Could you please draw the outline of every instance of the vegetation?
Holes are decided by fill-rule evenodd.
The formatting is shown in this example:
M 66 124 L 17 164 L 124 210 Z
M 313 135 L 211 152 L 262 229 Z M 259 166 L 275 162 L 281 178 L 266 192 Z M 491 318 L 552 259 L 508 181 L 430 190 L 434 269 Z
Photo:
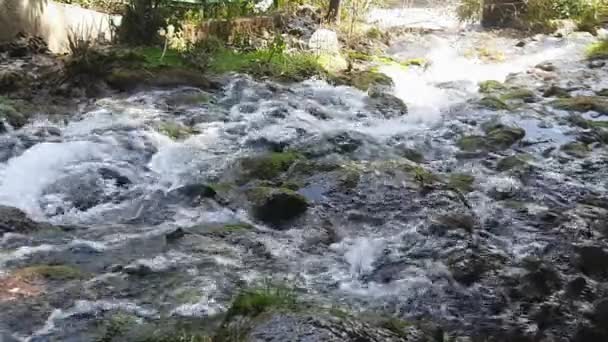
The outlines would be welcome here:
M 258 288 L 244 290 L 237 295 L 228 311 L 226 315 L 226 321 L 236 316 L 242 316 L 255 317 L 270 310 L 285 309 L 294 309 L 296 306 L 296 298 L 293 291 L 283 286 L 275 286 L 268 285 Z
M 246 158 L 241 161 L 241 166 L 245 172 L 245 176 L 246 180 L 256 179 L 269 180 L 273 179 L 289 169 L 289 167 L 297 161 L 303 158 L 303 156 L 296 152 L 290 151 L 285 152 L 278 152 L 272 153 L 258 157 L 252 157 Z
M 591 44 L 588 48 L 586 52 L 587 57 L 590 59 L 608 59 L 608 40 L 604 40 Z
M 84 274 L 79 270 L 73 267 L 65 265 L 38 265 L 36 266 L 30 266 L 22 269 L 18 271 L 19 275 L 25 278 L 30 279 L 35 279 L 40 278 L 48 280 L 59 281 L 65 281 L 84 278 Z

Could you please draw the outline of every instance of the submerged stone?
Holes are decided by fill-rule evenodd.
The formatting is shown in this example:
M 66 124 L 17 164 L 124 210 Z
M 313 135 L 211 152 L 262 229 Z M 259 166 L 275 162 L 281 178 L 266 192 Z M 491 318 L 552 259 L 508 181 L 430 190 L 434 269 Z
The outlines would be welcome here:
M 473 191 L 473 182 L 475 181 L 475 177 L 471 175 L 465 174 L 450 174 L 448 184 L 452 187 L 462 192 L 467 193 Z
M 305 197 L 291 190 L 283 188 L 257 187 L 249 190 L 247 195 L 251 203 L 253 216 L 257 219 L 261 221 L 275 226 L 298 217 L 305 213 L 309 205 Z
M 247 181 L 253 179 L 270 180 L 275 178 L 287 170 L 298 160 L 303 159 L 303 156 L 298 153 L 290 151 L 291 152 L 275 152 L 260 156 L 248 157 L 241 160 L 240 165 L 243 171 L 243 181 Z
M 497 171 L 502 172 L 512 170 L 512 169 L 521 168 L 527 165 L 527 162 L 523 159 L 518 156 L 510 156 L 502 159 L 497 163 L 496 167 Z

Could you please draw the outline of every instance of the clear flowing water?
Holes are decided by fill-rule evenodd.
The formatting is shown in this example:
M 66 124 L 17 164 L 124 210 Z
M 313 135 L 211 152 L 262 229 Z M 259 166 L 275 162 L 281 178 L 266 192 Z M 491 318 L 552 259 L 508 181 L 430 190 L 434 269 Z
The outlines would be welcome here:
M 364 310 L 380 310 L 405 317 L 431 317 L 466 326 L 475 325 L 477 319 L 490 317 L 491 305 L 501 292 L 493 279 L 467 287 L 456 283 L 446 263 L 455 254 L 482 248 L 484 257 L 509 260 L 509 266 L 529 255 L 536 255 L 554 243 L 555 236 L 546 235 L 491 196 L 496 193 L 523 194 L 530 212 L 544 210 L 553 203 L 563 204 L 570 193 L 605 190 L 600 173 L 587 179 L 577 176 L 582 164 L 560 166 L 559 157 L 539 158 L 543 150 L 572 140 L 571 127 L 557 124 L 563 112 L 553 111 L 541 102 L 524 107 L 515 115 L 476 107 L 470 102 L 478 98 L 477 82 L 488 79 L 503 81 L 518 72 L 517 81 L 535 90 L 542 82 L 526 73 L 538 63 L 551 59 L 557 67 L 572 70 L 555 82 L 602 88 L 605 72 L 597 69 L 594 81 L 581 76 L 581 51 L 590 38 L 576 36 L 560 39 L 543 36 L 521 48 L 514 48 L 517 40 L 475 31 L 463 33 L 449 30 L 398 42 L 393 48 L 394 57 L 420 56 L 430 62 L 428 68 L 387 66 L 380 69 L 395 80 L 394 93 L 410 107 L 408 116 L 387 119 L 369 107 L 367 94 L 349 87 L 336 87 L 319 80 L 287 85 L 256 81 L 244 76 L 229 76 L 222 90 L 209 95 L 193 88 L 142 92 L 131 96 L 103 99 L 61 124 L 40 120 L 0 138 L 7 157 L 0 165 L 0 203 L 21 209 L 34 219 L 73 228 L 29 237 L 6 233 L 0 242 L 0 274 L 6 275 L 17 267 L 39 263 L 69 263 L 94 275 L 90 279 L 54 292 L 52 303 L 27 325 L 15 321 L 30 310 L 15 306 L 12 320 L 0 325 L 13 336 L 25 340 L 88 340 L 87 330 L 95 316 L 117 309 L 144 318 L 167 316 L 208 316 L 224 311 L 237 287 L 271 278 L 292 283 L 308 298 Z M 239 158 L 281 147 L 301 148 L 319 145 L 320 138 L 346 132 L 364 137 L 357 150 L 341 162 L 368 165 L 356 192 L 340 194 L 327 190 L 332 181 L 312 178 L 301 191 L 314 203 L 304 222 L 286 230 L 275 230 L 252 221 L 244 208 L 226 206 L 210 201 L 195 205 L 173 194 L 184 185 L 222 181 Z M 467 209 L 445 193 L 414 198 L 406 180 L 390 176 L 374 163 L 390 160 L 403 146 L 423 152 L 426 168 L 439 173 L 463 172 L 475 175 L 474 190 L 465 197 L 479 221 L 495 224 L 470 238 L 452 234 L 428 238 L 430 217 L 439 212 Z M 534 156 L 536 179 L 525 184 L 521 179 L 488 169 L 480 159 L 459 159 L 455 141 L 463 133 L 479 133 L 479 123 L 495 119 L 524 128 L 529 146 L 519 149 Z M 227 238 L 203 234 L 206 227 L 238 222 L 255 223 L 255 229 Z M 504 62 L 487 62 L 466 54 L 480 43 L 491 44 L 504 53 Z M 185 124 L 196 133 L 176 141 L 157 131 L 167 122 Z M 339 238 L 324 245 L 318 242 L 328 219 Z M 177 242 L 168 242 L 165 234 L 186 226 L 191 234 Z M 184 98 L 208 98 L 194 104 Z

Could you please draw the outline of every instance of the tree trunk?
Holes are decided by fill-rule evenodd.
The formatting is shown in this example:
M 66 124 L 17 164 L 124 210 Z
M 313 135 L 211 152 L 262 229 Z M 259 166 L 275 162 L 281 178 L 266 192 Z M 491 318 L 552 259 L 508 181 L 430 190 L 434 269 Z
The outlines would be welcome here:
M 339 22 L 340 16 L 340 6 L 341 0 L 330 0 L 328 13 L 326 18 L 328 22 Z

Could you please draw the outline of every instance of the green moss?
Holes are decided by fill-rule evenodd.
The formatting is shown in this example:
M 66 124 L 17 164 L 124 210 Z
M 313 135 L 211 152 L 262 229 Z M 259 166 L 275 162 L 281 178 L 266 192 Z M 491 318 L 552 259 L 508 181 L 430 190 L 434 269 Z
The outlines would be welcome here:
M 449 186 L 458 190 L 465 193 L 471 192 L 473 189 L 473 184 L 475 177 L 468 174 L 457 173 L 455 174 L 450 174 L 448 182 Z
M 509 110 L 510 108 L 505 102 L 498 98 L 494 96 L 487 96 L 482 98 L 482 99 L 478 101 L 478 104 L 484 107 L 494 110 Z
M 479 85 L 479 92 L 482 93 L 491 93 L 493 92 L 506 90 L 507 88 L 504 84 L 498 81 L 494 80 L 485 80 L 487 81 L 480 82 Z
M 518 141 L 524 138 L 526 133 L 523 129 L 516 127 L 512 127 L 504 126 L 489 131 L 487 134 L 488 143 L 491 148 L 496 149 L 505 149 L 509 147 Z
M 578 158 L 583 158 L 587 156 L 590 152 L 591 151 L 587 145 L 581 142 L 573 142 L 562 145 L 560 149 L 565 153 L 573 157 Z
M 465 136 L 461 138 L 457 141 L 457 146 L 462 150 L 468 152 L 473 152 L 482 150 L 486 150 L 488 147 L 485 137 L 476 135 L 468 135 L 470 136 Z
M 576 126 L 586 129 L 601 129 L 608 128 L 608 121 L 596 120 L 588 120 L 579 115 L 573 115 L 568 118 L 569 122 Z
M 324 70 L 331 73 L 335 73 L 340 72 L 348 68 L 348 62 L 341 55 L 337 54 L 323 54 L 317 57 L 317 62 L 320 67 Z
M 519 100 L 527 102 L 533 102 L 536 97 L 533 91 L 523 88 L 516 88 L 506 92 L 506 93 L 500 96 L 500 99 L 503 101 L 515 100 Z
M 96 340 L 96 342 L 110 342 L 114 341 L 121 336 L 127 331 L 130 326 L 136 323 L 136 317 L 128 314 L 119 313 L 111 316 L 104 324 L 104 331 L 103 335 Z
M 570 98 L 564 98 L 558 99 L 552 102 L 552 106 L 558 109 L 570 111 L 575 111 L 582 112 L 593 111 L 597 112 L 601 114 L 608 115 L 608 100 L 602 97 L 596 96 L 578 96 Z
M 295 218 L 303 214 L 307 210 L 309 205 L 307 199 L 303 196 L 287 188 L 256 187 L 248 190 L 246 194 L 252 205 L 253 216 L 260 221 L 276 226 Z
M 372 69 L 352 72 L 347 74 L 344 74 L 339 77 L 340 82 L 354 87 L 359 89 L 363 91 L 367 91 L 370 87 L 374 85 L 387 86 L 392 86 L 393 82 L 390 77 L 380 72 L 377 69 L 373 68 Z
M 593 43 L 587 47 L 586 54 L 587 58 L 592 59 L 607 59 L 608 57 L 608 40 L 601 40 L 601 41 Z
M 440 180 L 438 176 L 434 174 L 430 171 L 420 166 L 414 166 L 412 169 L 411 173 L 413 177 L 414 181 L 416 181 L 419 185 L 423 187 L 434 183 L 439 181 Z
M 27 118 L 23 114 L 16 110 L 13 102 L 6 97 L 0 96 L 0 118 L 5 120 L 14 128 L 20 128 L 27 123 Z
M 507 171 L 518 168 L 521 168 L 527 165 L 527 162 L 522 158 L 518 156 L 510 156 L 502 159 L 497 163 L 496 167 L 497 171 L 502 172 Z
M 39 265 L 35 266 L 30 266 L 22 269 L 18 271 L 19 274 L 27 278 L 43 278 L 48 280 L 59 281 L 65 281 L 78 279 L 82 279 L 85 275 L 79 270 L 71 266 L 65 265 Z
M 378 321 L 378 326 L 382 328 L 386 329 L 400 336 L 405 337 L 407 336 L 407 328 L 411 326 L 409 322 L 393 317 L 392 317 Z
M 182 56 L 179 52 L 172 50 L 167 50 L 167 51 L 163 59 L 161 60 L 163 50 L 158 47 L 141 47 L 143 48 L 136 48 L 133 52 L 142 56 L 144 61 L 144 66 L 149 68 L 166 67 L 185 67 L 186 63 Z
M 413 66 L 419 66 L 423 67 L 427 65 L 428 65 L 429 61 L 427 59 L 423 58 L 413 58 L 400 62 L 399 63 L 399 64 L 406 67 Z
M 226 314 L 226 321 L 236 316 L 240 316 L 255 317 L 261 314 L 272 310 L 293 309 L 296 307 L 296 299 L 295 294 L 291 290 L 284 287 L 272 287 L 268 286 L 261 288 L 244 290 L 238 294 L 233 301 L 231 306 Z
M 276 178 L 282 173 L 286 171 L 298 160 L 304 159 L 303 155 L 292 151 L 286 152 L 276 152 L 261 156 L 245 158 L 241 162 L 241 166 L 244 172 L 244 177 L 241 181 L 248 181 L 252 179 L 269 180 Z
M 347 52 L 347 57 L 352 60 L 368 61 L 372 61 L 374 58 L 374 56 L 370 55 L 357 51 L 353 51 L 355 50 Z
M 373 27 L 366 31 L 366 37 L 372 39 L 379 39 L 383 37 L 383 33 L 380 29 L 376 27 Z
M 164 122 L 158 128 L 159 132 L 175 140 L 179 140 L 184 139 L 197 132 L 191 128 L 175 122 Z
M 424 162 L 424 156 L 419 152 L 413 149 L 407 148 L 406 148 L 402 150 L 400 154 L 405 158 L 416 163 L 420 163 Z
M 339 184 L 342 189 L 352 189 L 356 188 L 359 183 L 361 176 L 360 172 L 358 170 L 352 169 L 345 169 L 343 173 L 340 177 L 339 180 Z
M 260 50 L 249 52 L 238 52 L 222 49 L 212 56 L 208 67 L 211 72 L 218 73 L 236 72 L 241 73 L 247 73 L 257 77 L 267 76 L 276 79 L 291 81 L 307 79 L 315 75 L 325 74 L 325 72 L 318 62 L 317 56 L 306 53 L 284 54 L 273 54 L 271 50 Z

